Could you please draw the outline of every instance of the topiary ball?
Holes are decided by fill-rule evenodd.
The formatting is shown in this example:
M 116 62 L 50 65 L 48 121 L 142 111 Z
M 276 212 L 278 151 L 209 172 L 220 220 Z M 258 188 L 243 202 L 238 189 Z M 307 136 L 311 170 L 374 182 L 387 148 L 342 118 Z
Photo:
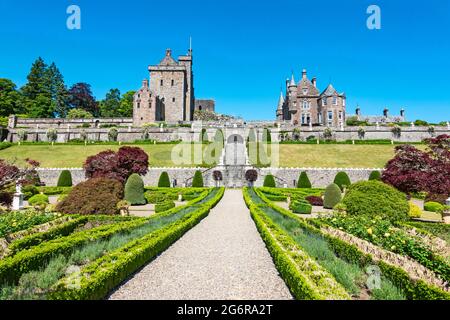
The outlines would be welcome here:
M 378 171 L 372 171 L 370 174 L 369 179 L 367 180 L 372 181 L 381 181 L 381 173 Z
M 306 172 L 304 170 L 300 175 L 298 180 L 297 187 L 300 188 L 312 188 L 312 185 Z
M 125 183 L 124 195 L 125 193 L 124 199 L 130 203 L 132 205 L 142 205 L 146 204 L 146 200 L 144 196 L 144 184 L 142 178 L 137 174 L 132 174 L 127 180 L 126 185 Z
M 410 207 L 405 194 L 392 187 L 391 186 L 379 181 L 361 181 L 354 184 L 349 187 L 343 201 L 347 208 L 347 213 L 351 215 L 358 215 L 379 216 L 392 222 L 397 221 L 408 220 Z
M 162 172 L 159 178 L 158 185 L 158 187 L 163 187 L 167 188 L 171 186 L 170 183 L 170 181 L 168 173 L 164 171 L 165 172 Z
M 276 186 L 275 180 L 273 175 L 269 174 L 270 175 L 266 175 L 264 181 L 263 186 L 266 187 L 275 188 Z
M 326 188 L 324 195 L 324 199 L 323 204 L 324 202 L 324 208 L 329 209 L 333 209 L 333 207 L 341 201 L 342 197 L 342 195 L 341 190 L 337 184 L 333 183 Z
M 202 187 L 204 186 L 202 174 L 199 170 L 197 170 L 194 175 L 193 181 L 192 183 L 192 187 Z
M 60 175 L 58 179 L 57 186 L 60 187 L 71 187 L 72 185 L 72 179 L 71 172 L 68 170 L 63 170 Z
M 339 172 L 335 177 L 334 182 L 337 186 L 338 185 L 342 192 L 345 189 L 343 188 L 348 188 L 351 184 L 350 178 L 348 176 L 346 172 Z

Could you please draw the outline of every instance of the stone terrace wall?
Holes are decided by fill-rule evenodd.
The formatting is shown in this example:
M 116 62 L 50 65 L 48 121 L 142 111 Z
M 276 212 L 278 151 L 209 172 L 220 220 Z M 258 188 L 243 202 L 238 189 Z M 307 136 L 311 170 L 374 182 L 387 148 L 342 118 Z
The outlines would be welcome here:
M 258 170 L 259 172 L 257 181 L 255 182 L 255 186 L 263 186 L 264 177 L 269 173 L 277 177 L 277 187 L 284 187 L 284 183 L 289 187 L 295 187 L 299 175 L 302 171 L 306 171 L 313 186 L 316 187 L 325 188 L 328 184 L 332 183 L 336 174 L 341 171 L 347 172 L 352 182 L 363 180 L 367 180 L 372 170 L 377 170 L 382 171 L 382 169 L 370 169 L 334 168 L 263 168 Z M 223 171 L 225 169 L 217 167 L 209 170 L 205 168 L 150 168 L 146 176 L 143 179 L 146 186 L 157 186 L 160 174 L 164 171 L 168 172 L 171 182 L 176 178 L 178 186 L 182 187 L 186 180 L 192 178 L 197 169 L 204 173 L 203 177 L 205 186 L 211 187 L 215 186 L 215 182 L 212 177 L 213 170 L 219 170 Z M 59 175 L 64 168 L 39 168 L 38 172 L 42 182 L 49 186 L 56 186 Z M 84 171 L 80 168 L 67 168 L 72 174 L 73 183 L 77 184 L 85 180 Z M 247 185 L 243 179 L 240 185 L 235 185 L 238 187 Z M 226 177 L 224 171 L 222 176 Z M 193 182 L 190 180 L 187 185 Z

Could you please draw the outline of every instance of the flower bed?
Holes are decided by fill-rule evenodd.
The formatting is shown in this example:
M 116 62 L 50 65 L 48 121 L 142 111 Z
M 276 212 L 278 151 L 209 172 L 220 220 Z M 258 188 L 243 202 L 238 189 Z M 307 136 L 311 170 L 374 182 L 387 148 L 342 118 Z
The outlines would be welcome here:
M 431 300 L 440 299 L 450 299 L 450 294 L 446 284 L 438 278 L 433 276 L 433 271 L 425 271 L 416 275 L 411 274 L 404 270 L 402 256 L 392 253 L 394 259 L 382 258 L 376 258 L 382 256 L 384 252 L 389 252 L 374 245 L 370 246 L 370 250 L 365 251 L 363 246 L 357 246 L 359 242 L 349 243 L 349 237 L 354 237 L 349 234 L 342 232 L 331 233 L 320 220 L 312 219 L 305 220 L 284 209 L 277 207 L 260 193 L 258 194 L 267 206 L 286 216 L 296 219 L 297 223 L 304 229 L 311 233 L 324 238 L 340 258 L 345 259 L 346 261 L 355 263 L 363 267 L 370 265 L 375 265 L 379 267 L 383 276 L 399 289 L 401 290 L 407 299 Z M 347 237 L 338 237 L 343 234 Z M 426 270 L 423 266 L 421 270 Z
M 4 237 L 12 233 L 27 229 L 31 227 L 36 225 L 45 223 L 57 218 L 58 215 L 38 212 L 34 210 L 30 209 L 28 210 L 19 211 L 0 215 L 0 238 Z

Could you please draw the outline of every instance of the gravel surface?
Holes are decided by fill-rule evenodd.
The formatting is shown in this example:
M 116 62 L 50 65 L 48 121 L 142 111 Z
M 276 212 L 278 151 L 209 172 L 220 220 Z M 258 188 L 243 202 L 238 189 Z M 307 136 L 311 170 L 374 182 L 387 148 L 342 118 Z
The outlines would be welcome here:
M 165 299 L 169 300 L 192 299 L 293 299 L 283 280 L 281 279 L 244 203 L 241 190 L 226 190 L 223 198 L 204 220 L 188 232 L 167 250 L 133 276 L 108 297 L 113 300 L 122 300 Z

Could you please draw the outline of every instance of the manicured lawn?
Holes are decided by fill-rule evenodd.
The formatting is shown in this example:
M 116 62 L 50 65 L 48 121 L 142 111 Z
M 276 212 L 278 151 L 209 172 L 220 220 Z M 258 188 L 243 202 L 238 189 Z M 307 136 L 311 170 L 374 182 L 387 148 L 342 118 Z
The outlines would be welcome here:
M 94 155 L 102 151 L 110 149 L 115 151 L 121 146 L 117 145 L 90 145 L 86 146 L 82 145 L 24 145 L 18 146 L 16 145 L 0 151 L 0 159 L 4 159 L 12 161 L 16 160 L 19 165 L 24 163 L 24 159 L 29 158 L 40 162 L 41 167 L 82 167 L 83 163 L 88 156 Z M 149 156 L 150 167 L 166 167 L 181 166 L 174 163 L 171 159 L 172 149 L 177 145 L 173 144 L 158 144 L 154 145 L 135 145 L 143 149 Z M 187 167 L 193 167 L 197 165 L 181 165 Z
M 317 145 L 295 144 L 280 144 L 280 166 L 285 167 L 319 167 L 374 168 L 383 168 L 388 160 L 394 156 L 394 150 L 395 146 L 389 145 Z M 416 148 L 423 149 L 424 147 L 420 145 Z

